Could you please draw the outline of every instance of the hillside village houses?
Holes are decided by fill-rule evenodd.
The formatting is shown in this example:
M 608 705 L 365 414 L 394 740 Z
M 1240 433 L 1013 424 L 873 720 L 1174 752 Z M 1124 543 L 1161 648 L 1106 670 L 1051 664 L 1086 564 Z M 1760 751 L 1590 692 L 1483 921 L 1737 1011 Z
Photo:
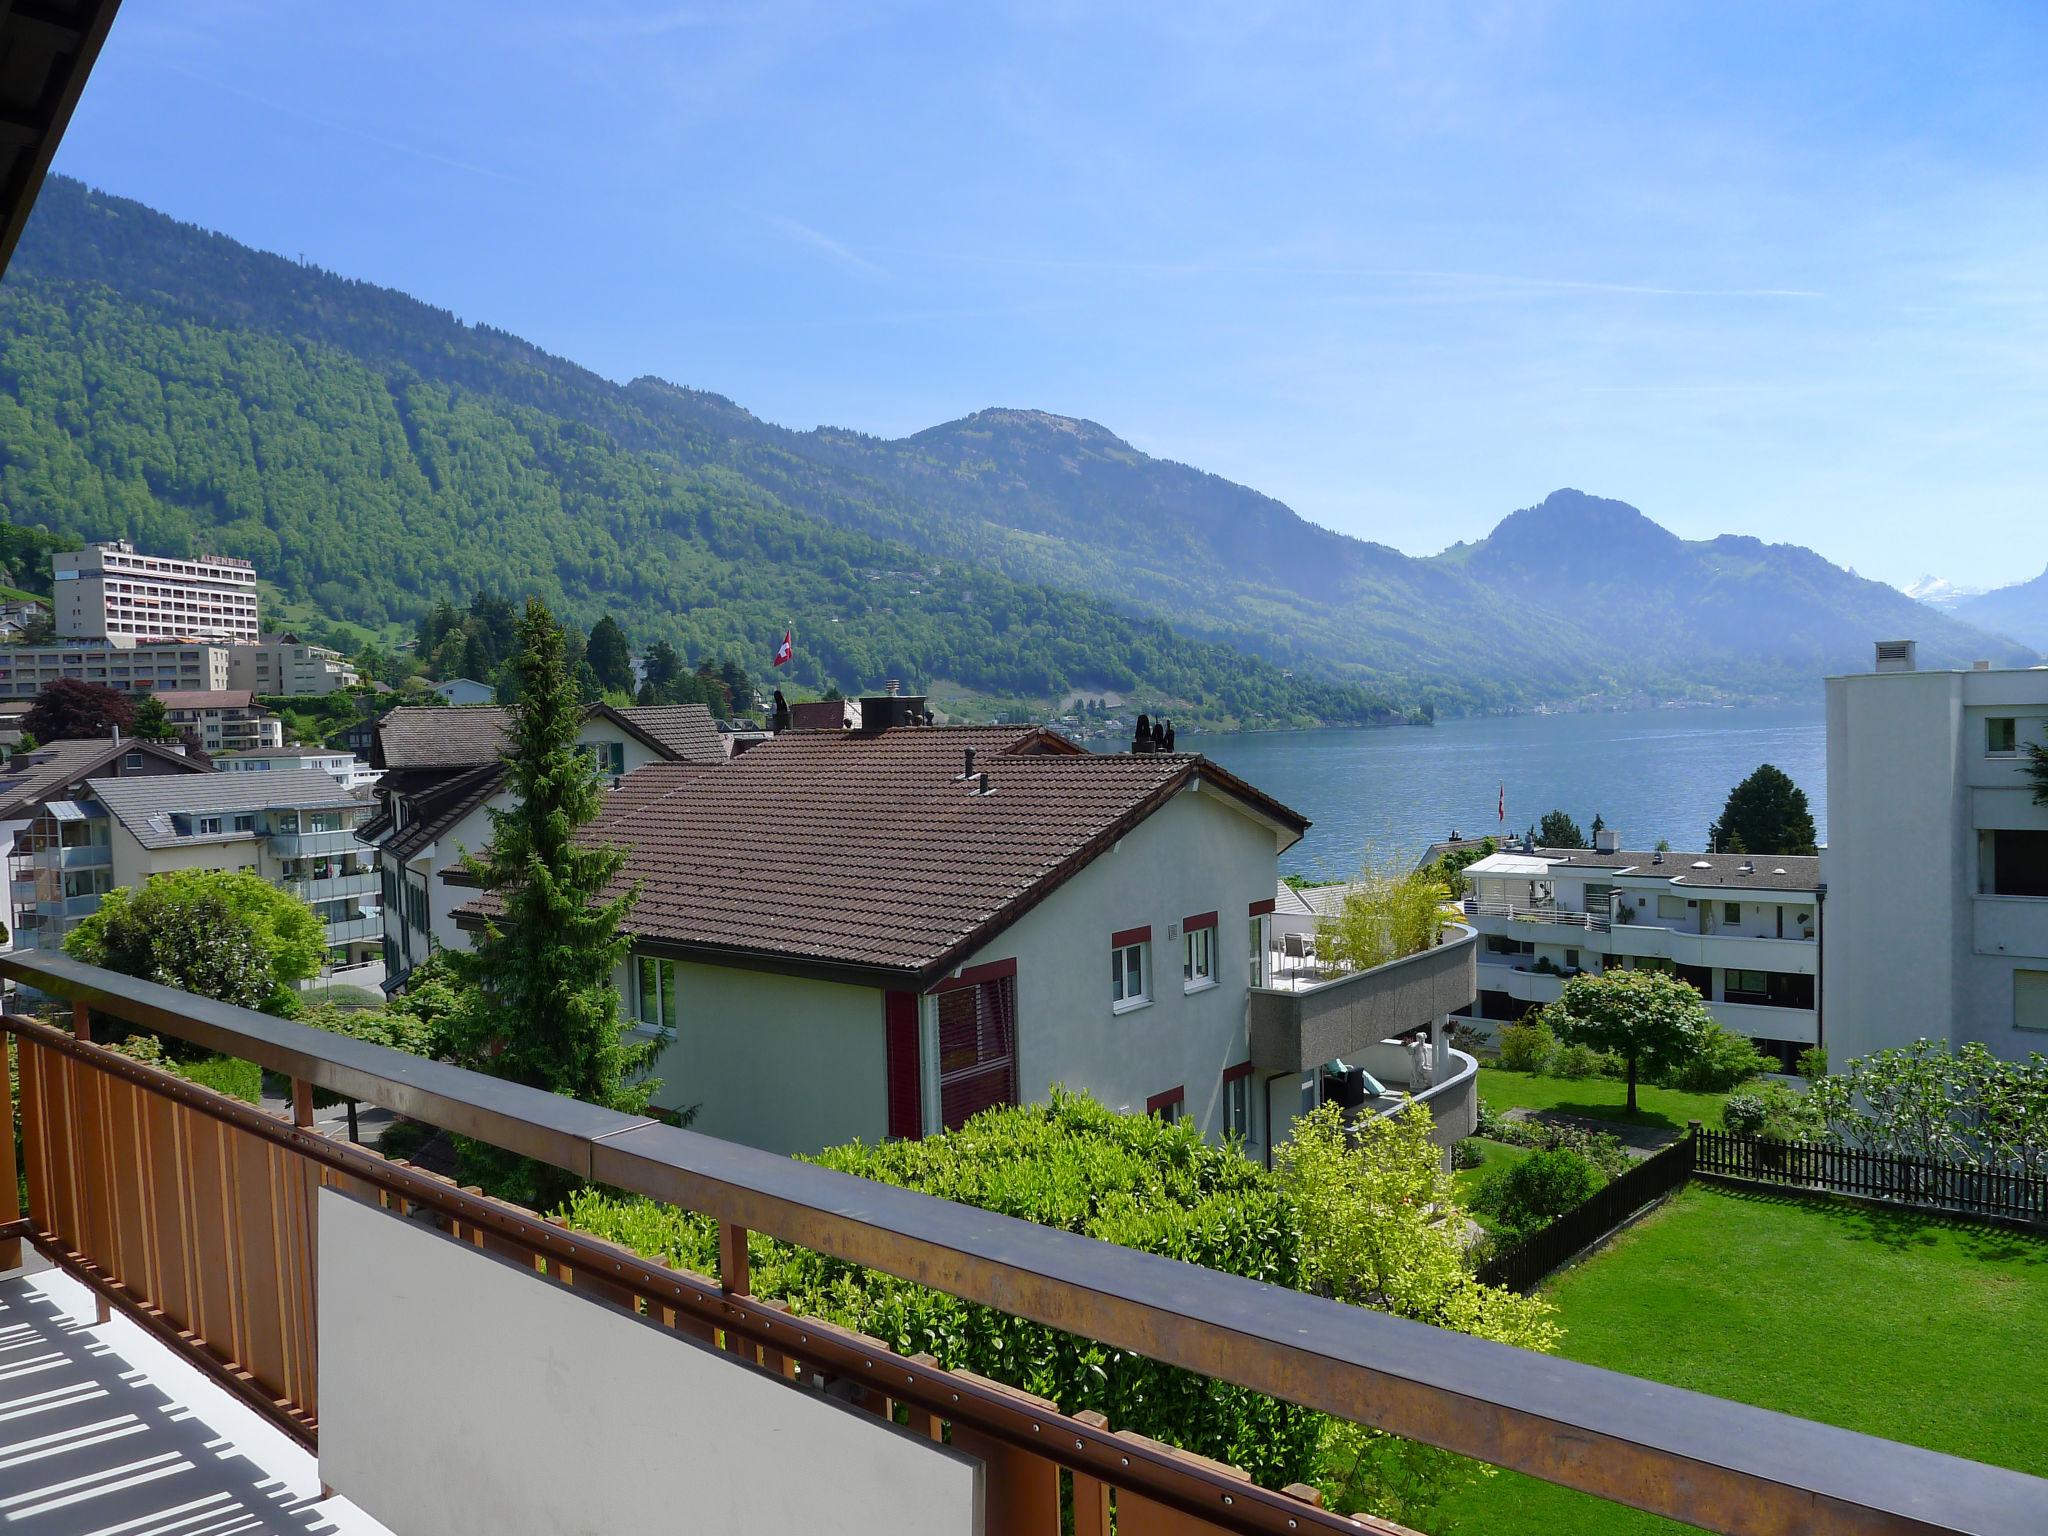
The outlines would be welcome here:
M 695 1108 L 694 1128 L 780 1152 L 939 1132 L 994 1104 L 1042 1100 L 1059 1083 L 1125 1111 L 1194 1119 L 1208 1136 L 1240 1135 L 1249 1156 L 1264 1157 L 1297 1115 L 1369 1074 L 1346 1061 L 1402 1031 L 1441 1033 L 1444 1016 L 1471 998 L 1471 936 L 1460 929 L 1439 953 L 1308 987 L 1276 973 L 1269 943 L 1278 855 L 1307 831 L 1306 819 L 1203 758 L 1155 751 L 1098 756 L 1041 727 L 932 727 L 918 698 L 864 698 L 859 729 L 788 730 L 719 766 L 666 760 L 626 774 L 588 835 L 628 850 L 619 885 L 640 885 L 620 996 L 642 1029 L 674 1036 L 657 1065 L 663 1105 Z M 1410 1052 L 1387 1046 L 1375 1076 L 1389 1110 L 1404 1102 L 1387 1080 L 1429 1095 L 1437 1081 L 1409 1082 Z M 1443 1046 L 1439 1073 L 1471 1114 L 1472 1061 Z M 472 928 L 491 907 L 485 894 L 452 915 Z M 1471 1128 L 1454 1119 L 1445 1143 Z

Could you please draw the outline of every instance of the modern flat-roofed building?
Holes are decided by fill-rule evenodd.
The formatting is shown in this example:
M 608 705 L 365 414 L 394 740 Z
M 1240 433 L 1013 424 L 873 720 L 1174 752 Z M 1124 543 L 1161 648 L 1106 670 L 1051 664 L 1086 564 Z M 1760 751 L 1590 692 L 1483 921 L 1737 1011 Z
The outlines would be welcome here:
M 1790 1060 L 1800 1049 L 1823 1042 L 1821 979 L 1824 919 L 1830 930 L 1834 919 L 1818 857 L 1621 850 L 1611 832 L 1602 832 L 1597 849 L 1507 848 L 1468 865 L 1464 912 L 1480 935 L 1479 994 L 1475 1023 L 1508 1021 L 1558 997 L 1567 978 L 1576 973 L 1648 968 L 1668 970 L 1693 983 L 1721 1025 Z
M 363 791 L 374 785 L 381 776 L 352 751 L 309 746 L 257 748 L 229 751 L 215 756 L 214 769 L 223 772 L 271 772 L 310 768 L 326 772 L 344 788 L 353 791 Z
M 258 695 L 318 696 L 358 686 L 361 680 L 355 669 L 336 650 L 304 641 L 293 634 L 265 635 L 252 643 L 233 645 L 229 651 L 229 686 L 247 689 Z
M 209 754 L 282 747 L 282 722 L 271 712 L 254 703 L 253 696 L 245 689 L 159 691 L 156 695 L 164 705 L 173 726 L 194 732 L 202 749 Z
M 92 683 L 121 691 L 144 693 L 215 691 L 227 689 L 230 675 L 229 649 L 222 645 L 192 643 L 121 644 L 101 641 L 0 650 L 0 698 L 31 698 L 59 679 Z
M 53 554 L 53 606 L 58 636 L 132 644 L 152 640 L 207 638 L 253 644 L 259 638 L 256 575 L 251 563 L 219 556 L 174 557 L 144 554 L 124 540 Z
M 2048 807 L 2038 803 L 2027 770 L 2030 747 L 2048 744 L 2048 669 L 1919 670 L 1910 640 L 1877 645 L 1874 671 L 1826 680 L 1829 934 L 1824 972 L 1833 1062 L 1925 1037 L 1958 1045 L 1975 1040 L 2008 1059 L 2048 1050 Z

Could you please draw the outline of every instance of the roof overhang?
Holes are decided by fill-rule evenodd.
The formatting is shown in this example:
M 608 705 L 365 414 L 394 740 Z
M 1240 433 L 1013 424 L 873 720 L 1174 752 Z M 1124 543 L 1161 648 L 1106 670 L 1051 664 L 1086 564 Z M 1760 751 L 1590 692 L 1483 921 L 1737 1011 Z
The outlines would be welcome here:
M 9 263 L 66 127 L 118 10 L 119 0 L 40 0 L 36 5 L 16 4 L 0 7 L 0 110 L 0 274 Z

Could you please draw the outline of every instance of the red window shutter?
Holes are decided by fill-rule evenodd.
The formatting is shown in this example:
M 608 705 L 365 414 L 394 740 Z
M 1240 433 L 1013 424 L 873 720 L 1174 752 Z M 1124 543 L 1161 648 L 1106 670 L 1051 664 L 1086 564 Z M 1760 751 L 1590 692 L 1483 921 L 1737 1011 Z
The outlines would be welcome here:
M 922 1138 L 922 1108 L 919 1013 L 917 996 L 911 992 L 891 991 L 885 993 L 885 1032 L 887 1112 L 887 1134 L 892 1137 L 906 1139 Z

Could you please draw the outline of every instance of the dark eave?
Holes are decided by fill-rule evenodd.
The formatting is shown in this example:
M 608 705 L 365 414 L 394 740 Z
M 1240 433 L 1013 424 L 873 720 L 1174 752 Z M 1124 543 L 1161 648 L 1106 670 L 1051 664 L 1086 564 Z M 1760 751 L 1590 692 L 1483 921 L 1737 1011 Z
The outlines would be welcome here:
M 62 136 L 118 10 L 119 0 L 17 0 L 11 4 L 0 3 L 0 274 L 11 259 Z

